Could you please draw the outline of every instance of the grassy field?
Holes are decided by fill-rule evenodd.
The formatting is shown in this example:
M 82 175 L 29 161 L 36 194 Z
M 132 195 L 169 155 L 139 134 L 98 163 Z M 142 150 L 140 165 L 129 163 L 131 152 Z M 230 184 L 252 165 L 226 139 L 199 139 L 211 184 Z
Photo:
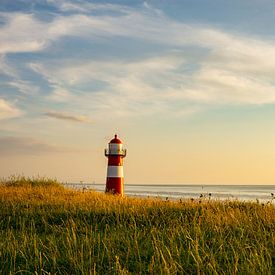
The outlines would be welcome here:
M 9 180 L 2 180 L 0 187 L 0 274 L 149 274 L 275 274 L 274 264 L 275 258 L 275 205 L 251 203 L 187 200 L 176 202 L 153 199 L 126 198 L 89 191 L 74 191 L 63 188 L 55 180 L 14 178 Z

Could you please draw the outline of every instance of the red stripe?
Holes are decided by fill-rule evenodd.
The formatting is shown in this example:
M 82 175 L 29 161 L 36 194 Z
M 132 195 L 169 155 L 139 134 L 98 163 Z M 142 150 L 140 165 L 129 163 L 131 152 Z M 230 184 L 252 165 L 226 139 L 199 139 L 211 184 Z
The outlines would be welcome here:
M 120 156 L 118 156 L 112 155 L 108 157 L 108 166 L 122 166 L 123 164 L 123 158 Z
M 124 193 L 124 178 L 107 178 L 106 187 L 106 192 L 110 192 L 110 193 L 123 195 Z

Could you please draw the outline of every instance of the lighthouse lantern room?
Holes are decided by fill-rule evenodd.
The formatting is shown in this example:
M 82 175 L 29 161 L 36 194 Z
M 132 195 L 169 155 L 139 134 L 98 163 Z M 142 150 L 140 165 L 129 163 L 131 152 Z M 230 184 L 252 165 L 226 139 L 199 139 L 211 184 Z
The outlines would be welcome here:
M 105 155 L 108 159 L 107 175 L 106 184 L 106 188 L 105 190 L 106 192 L 120 195 L 124 196 L 124 184 L 123 163 L 123 159 L 126 155 L 126 149 L 123 149 L 123 145 L 121 140 L 115 134 L 115 136 L 109 143 L 109 145 L 107 149 L 105 149 Z

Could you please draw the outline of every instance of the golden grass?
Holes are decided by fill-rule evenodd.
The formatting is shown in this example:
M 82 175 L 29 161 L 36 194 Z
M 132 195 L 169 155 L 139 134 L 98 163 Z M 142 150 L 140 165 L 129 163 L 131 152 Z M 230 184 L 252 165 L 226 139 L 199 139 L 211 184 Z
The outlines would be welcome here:
M 0 274 L 29 274 L 37 272 L 39 274 L 149 274 L 174 274 L 178 273 L 187 274 L 272 274 L 272 262 L 275 258 L 275 205 L 224 201 L 226 202 L 204 200 L 200 202 L 195 200 L 171 201 L 164 201 L 157 199 L 124 198 L 91 191 L 76 191 L 63 188 L 58 185 L 37 184 L 9 185 L 4 182 L 0 187 Z

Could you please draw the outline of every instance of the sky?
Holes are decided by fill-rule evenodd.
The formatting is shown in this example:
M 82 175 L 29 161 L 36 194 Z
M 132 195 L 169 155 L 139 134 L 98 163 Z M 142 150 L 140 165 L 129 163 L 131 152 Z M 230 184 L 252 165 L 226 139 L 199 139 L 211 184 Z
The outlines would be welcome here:
M 154 0 L 150 1 L 124 0 L 111 1 L 65 0 L 0 0 L 0 177 L 7 177 L 11 175 L 44 176 L 58 179 L 64 182 L 105 182 L 107 161 L 104 155 L 104 149 L 116 133 L 121 138 L 128 153 L 124 163 L 125 184 L 275 184 L 275 2 L 270 0 Z

